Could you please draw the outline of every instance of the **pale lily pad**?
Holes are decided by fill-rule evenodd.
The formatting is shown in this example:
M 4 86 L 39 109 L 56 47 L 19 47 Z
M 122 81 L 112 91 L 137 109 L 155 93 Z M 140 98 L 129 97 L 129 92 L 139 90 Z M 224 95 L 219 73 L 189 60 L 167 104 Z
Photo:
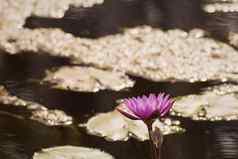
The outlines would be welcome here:
M 113 156 L 109 154 L 104 152 L 97 149 L 88 148 L 84 147 L 68 146 L 58 146 L 60 147 L 56 147 L 44 149 L 42 151 L 34 153 L 33 159 L 114 159 L 114 157 Z
M 125 88 L 132 87 L 135 83 L 131 80 L 124 73 L 115 71 L 110 71 L 102 70 L 91 67 L 82 67 L 78 66 L 72 67 L 65 67 L 67 66 L 59 68 L 56 72 L 48 72 L 48 76 L 43 80 L 53 84 L 55 88 L 67 89 L 76 91 L 91 92 L 95 92 L 99 90 L 108 89 L 118 91 Z
M 146 126 L 142 121 L 138 120 L 131 120 L 127 118 L 126 119 L 123 115 L 123 117 L 127 124 L 128 130 L 127 130 L 129 134 L 129 136 L 130 136 L 139 140 L 143 141 L 148 139 L 149 137 L 148 131 Z
M 234 45 L 232 46 L 238 47 L 238 33 L 232 32 L 230 32 L 228 37 L 230 44 Z
M 214 118 L 228 118 L 228 119 L 232 117 L 238 119 L 238 95 L 234 95 L 230 94 L 231 95 L 224 95 L 219 97 L 215 96 L 210 96 L 210 99 L 209 97 L 208 102 L 210 105 L 205 108 L 206 112 L 206 116 L 211 119 Z
M 31 112 L 31 115 L 29 116 L 25 114 L 20 114 L 24 117 L 34 120 L 46 125 L 51 126 L 64 125 L 68 125 L 72 124 L 72 117 L 60 110 L 51 110 L 44 106 L 38 103 L 21 99 L 16 96 L 14 96 L 10 95 L 6 89 L 2 86 L 0 86 L 0 102 L 1 104 L 10 105 L 16 106 Z
M 89 122 L 82 126 L 86 126 L 88 133 L 99 136 L 103 137 L 107 140 L 112 141 L 126 141 L 131 137 L 135 138 L 141 141 L 147 140 L 149 136 L 148 135 L 148 131 L 146 125 L 141 121 L 130 120 L 122 115 L 117 111 L 113 111 L 111 112 L 98 114 L 87 121 Z M 153 127 L 159 127 L 164 135 L 181 132 L 185 130 L 180 127 L 179 126 L 179 122 L 177 121 L 171 121 L 170 119 L 166 119 L 163 123 L 157 120 L 153 123 Z
M 18 29 L 22 27 L 25 23 L 26 18 L 31 16 L 32 15 L 36 16 L 53 17 L 58 18 L 63 17 L 64 13 L 68 9 L 70 5 L 72 5 L 80 7 L 90 7 L 94 5 L 94 4 L 98 4 L 103 3 L 103 0 L 59 0 L 61 1 L 55 0 L 0 0 L 0 18 L 1 20 L 0 25 L 0 29 Z
M 224 81 L 229 80 L 238 80 L 238 54 L 236 50 L 227 44 L 207 38 L 202 30 L 193 30 L 190 32 L 186 32 L 179 30 L 162 31 L 162 30 L 149 27 L 140 27 L 130 29 L 126 29 L 124 33 L 115 35 L 107 36 L 97 39 L 91 39 L 77 38 L 58 29 L 34 29 L 36 30 L 23 29 L 15 31 L 0 31 L 0 48 L 5 51 L 13 54 L 25 51 L 29 51 L 39 53 L 47 53 L 54 56 L 68 57 L 76 64 L 84 64 L 99 68 L 114 70 L 119 70 L 131 75 L 138 76 L 155 81 L 186 81 L 190 82 L 214 80 Z
M 234 93 L 238 93 L 238 84 L 222 84 L 220 85 L 216 85 L 211 87 L 205 88 L 205 92 L 209 92 L 222 95 L 227 94 Z
M 185 117 L 189 117 L 195 120 L 208 120 L 212 121 L 223 120 L 237 120 L 238 118 L 238 98 L 237 85 L 222 85 L 220 86 L 216 86 L 213 88 L 211 87 L 201 94 L 197 95 L 190 95 L 178 98 L 175 103 L 174 105 L 172 114 Z
M 227 0 L 223 1 L 225 0 L 222 1 L 220 0 L 212 2 L 212 1 L 210 0 L 211 3 L 209 3 L 205 5 L 204 6 L 204 10 L 208 12 L 208 13 L 221 12 L 237 12 L 238 10 L 238 6 L 237 8 L 238 2 L 238 1 L 234 0 Z
M 195 115 L 199 114 L 199 112 L 206 104 L 207 106 L 207 100 L 202 97 L 204 96 L 198 95 L 187 95 L 189 96 L 182 97 L 177 99 L 173 107 L 173 111 L 176 112 L 177 115 L 180 115 L 184 117 L 193 117 Z
M 44 110 L 38 110 L 32 111 L 32 116 L 31 114 L 30 119 L 34 120 L 49 126 L 55 126 L 64 125 L 68 125 L 72 124 L 73 117 L 72 119 L 72 117 L 68 115 L 64 112 L 60 110 L 52 110 L 46 109 Z

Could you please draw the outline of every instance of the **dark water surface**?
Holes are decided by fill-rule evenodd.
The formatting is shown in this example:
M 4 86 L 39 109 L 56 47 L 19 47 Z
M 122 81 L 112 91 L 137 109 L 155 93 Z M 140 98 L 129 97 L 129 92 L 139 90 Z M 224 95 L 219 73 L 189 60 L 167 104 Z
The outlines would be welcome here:
M 0 159 L 28 159 L 32 158 L 33 153 L 43 148 L 62 145 L 75 145 L 99 148 L 113 155 L 118 159 L 149 159 L 148 142 L 139 142 L 133 139 L 126 142 L 108 142 L 101 138 L 94 136 L 88 135 L 83 128 L 78 128 L 77 124 L 87 121 L 91 116 L 97 113 L 111 111 L 116 104 L 115 100 L 130 96 L 140 95 L 144 93 L 156 93 L 164 91 L 174 96 L 198 93 L 205 87 L 219 83 L 213 82 L 205 82 L 193 84 L 182 82 L 174 84 L 163 82 L 151 82 L 138 78 L 132 77 L 136 82 L 135 88 L 119 92 L 107 91 L 101 91 L 97 93 L 79 93 L 71 91 L 56 90 L 44 85 L 40 85 L 39 82 L 45 75 L 45 70 L 62 65 L 70 65 L 67 59 L 29 53 L 24 53 L 17 55 L 9 55 L 0 53 L 0 84 L 4 85 L 12 94 L 24 99 L 41 103 L 49 108 L 55 108 L 60 109 L 73 116 L 76 120 L 72 126 L 66 127 L 48 127 L 33 121 L 25 120 L 16 114 L 25 113 L 21 110 L 11 106 L 0 105 Z M 141 25 L 150 25 L 154 27 L 160 27 L 164 29 L 175 28 L 179 28 L 187 30 L 197 27 L 206 25 L 207 17 L 200 8 L 202 1 L 198 0 L 129 0 L 105 0 L 105 4 L 96 6 L 89 9 L 79 9 L 71 8 L 62 19 L 57 19 L 38 17 L 32 17 L 27 20 L 25 27 L 32 28 L 47 27 L 56 27 L 80 37 L 96 38 L 106 35 L 120 32 L 126 27 L 131 27 Z M 194 122 L 187 119 L 181 119 L 184 127 L 188 130 L 183 134 L 166 136 L 162 152 L 162 159 L 221 159 L 225 158 L 234 159 L 238 159 L 238 121 L 208 123 L 210 122 Z

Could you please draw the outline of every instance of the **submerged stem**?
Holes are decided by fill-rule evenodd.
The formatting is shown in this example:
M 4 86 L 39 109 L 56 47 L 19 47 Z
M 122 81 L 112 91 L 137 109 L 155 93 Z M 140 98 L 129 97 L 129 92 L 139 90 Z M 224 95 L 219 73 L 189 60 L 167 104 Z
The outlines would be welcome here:
M 161 133 L 159 128 L 156 128 L 153 132 L 152 125 L 153 121 L 151 120 L 152 121 L 147 121 L 145 122 L 147 126 L 149 134 L 149 140 L 150 144 L 151 152 L 152 159 L 160 159 L 160 152 L 163 140 L 163 138 L 162 133 Z

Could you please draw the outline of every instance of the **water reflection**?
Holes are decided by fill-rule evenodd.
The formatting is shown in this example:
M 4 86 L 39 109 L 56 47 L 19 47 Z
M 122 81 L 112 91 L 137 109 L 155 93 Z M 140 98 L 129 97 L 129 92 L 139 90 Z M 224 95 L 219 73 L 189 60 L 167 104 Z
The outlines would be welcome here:
M 207 156 L 207 158 L 235 158 L 233 159 L 238 158 L 238 124 L 237 122 L 234 122 L 230 123 L 224 124 L 219 124 L 215 126 L 211 126 L 213 127 L 210 132 L 210 137 L 214 144 L 212 144 L 210 148 L 210 152 L 206 154 Z
M 238 121 L 226 122 L 218 122 L 214 123 L 204 122 L 193 122 L 189 121 L 187 124 L 187 132 L 179 137 L 170 136 L 165 144 L 164 150 L 169 150 L 163 154 L 165 158 L 188 159 L 186 158 L 201 159 L 222 159 L 226 158 L 233 159 L 238 159 L 238 131 L 237 127 L 238 125 Z

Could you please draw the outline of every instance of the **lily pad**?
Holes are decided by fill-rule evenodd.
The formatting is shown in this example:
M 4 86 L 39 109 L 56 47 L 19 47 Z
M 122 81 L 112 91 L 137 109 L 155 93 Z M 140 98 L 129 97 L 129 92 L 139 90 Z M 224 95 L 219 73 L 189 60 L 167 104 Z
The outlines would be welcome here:
M 94 5 L 94 4 L 98 4 L 103 3 L 103 0 L 61 0 L 60 2 L 57 0 L 5 0 L 0 0 L 0 18 L 1 20 L 0 25 L 0 29 L 7 29 L 13 30 L 21 28 L 25 23 L 26 18 L 31 16 L 32 15 L 36 16 L 53 17 L 58 18 L 63 17 L 64 13 L 68 9 L 70 5 L 72 5 L 80 7 L 90 7 Z
M 131 137 L 135 138 L 141 141 L 147 140 L 149 136 L 148 135 L 148 131 L 146 126 L 142 121 L 136 120 L 131 120 L 127 118 L 122 115 L 117 111 L 111 111 L 113 112 L 103 113 L 99 114 L 89 119 L 87 123 L 82 126 L 86 126 L 88 133 L 99 136 L 103 137 L 107 140 L 112 141 L 126 141 Z M 173 121 L 169 119 L 167 119 L 163 122 L 159 122 L 161 121 L 157 120 L 153 123 L 153 127 L 159 127 L 164 135 L 165 135 L 182 132 L 185 130 L 180 127 L 179 126 L 179 122 L 177 121 Z
M 173 108 L 173 112 L 172 114 L 185 117 L 189 117 L 195 120 L 208 120 L 212 121 L 223 120 L 237 120 L 238 118 L 238 94 L 237 90 L 238 86 L 236 85 L 223 85 L 219 86 L 215 86 L 214 88 L 211 87 L 201 94 L 197 95 L 190 95 L 178 98 L 175 103 Z
M 238 84 L 220 84 L 222 85 L 217 85 L 210 87 L 204 89 L 205 92 L 208 92 L 222 95 L 227 94 L 238 93 Z
M 42 151 L 34 153 L 33 159 L 114 159 L 114 157 L 109 154 L 104 152 L 97 149 L 88 148 L 84 147 L 68 146 L 58 146 L 60 147 L 56 147 L 44 149 Z
M 47 109 L 43 110 L 40 110 L 32 111 L 32 116 L 31 114 L 30 119 L 34 120 L 46 125 L 51 126 L 68 125 L 72 124 L 72 117 L 67 115 L 67 114 L 60 110 L 52 110 Z
M 236 47 L 238 47 L 238 33 L 232 32 L 230 32 L 228 37 L 229 41 L 229 43 Z
M 21 99 L 16 96 L 14 96 L 10 95 L 6 89 L 2 86 L 0 86 L 0 103 L 2 104 L 15 106 L 20 107 L 24 110 L 24 109 L 28 112 L 30 112 L 30 116 L 27 114 L 21 114 L 23 117 L 34 120 L 46 125 L 51 126 L 64 125 L 68 125 L 72 124 L 72 117 L 67 115 L 67 114 L 60 110 L 50 110 L 46 107 L 38 103 Z
M 226 0 L 224 1 L 220 0 L 220 1 L 218 0 L 214 1 L 208 0 L 208 3 L 209 1 L 212 2 L 207 4 L 204 6 L 204 10 L 209 13 L 220 12 L 236 12 L 238 11 L 238 7 L 237 6 L 238 2 L 235 0 Z
M 126 29 L 124 33 L 115 35 L 107 36 L 96 39 L 91 39 L 77 38 L 58 29 L 34 29 L 36 30 L 23 29 L 16 31 L 0 31 L 0 48 L 6 52 L 15 54 L 24 51 L 29 51 L 39 53 L 47 53 L 54 56 L 61 56 L 70 58 L 74 64 L 84 64 L 103 69 L 118 70 L 122 71 L 128 74 L 141 77 L 155 81 L 185 81 L 192 82 L 214 80 L 222 81 L 231 80 L 233 81 L 238 80 L 238 54 L 236 50 L 227 44 L 207 38 L 205 32 L 201 30 L 193 30 L 189 32 L 185 32 L 180 30 L 174 30 L 164 31 L 149 27 L 140 27 L 142 26 L 131 29 Z
M 73 91 L 94 92 L 104 89 L 109 89 L 117 91 L 128 87 L 132 87 L 135 83 L 131 80 L 130 80 L 128 76 L 121 72 L 111 71 L 102 70 L 91 67 L 81 67 L 77 66 L 73 67 L 69 67 L 65 66 L 60 68 L 55 72 L 48 72 L 48 74 L 44 81 L 51 83 L 57 88 L 75 90 Z

